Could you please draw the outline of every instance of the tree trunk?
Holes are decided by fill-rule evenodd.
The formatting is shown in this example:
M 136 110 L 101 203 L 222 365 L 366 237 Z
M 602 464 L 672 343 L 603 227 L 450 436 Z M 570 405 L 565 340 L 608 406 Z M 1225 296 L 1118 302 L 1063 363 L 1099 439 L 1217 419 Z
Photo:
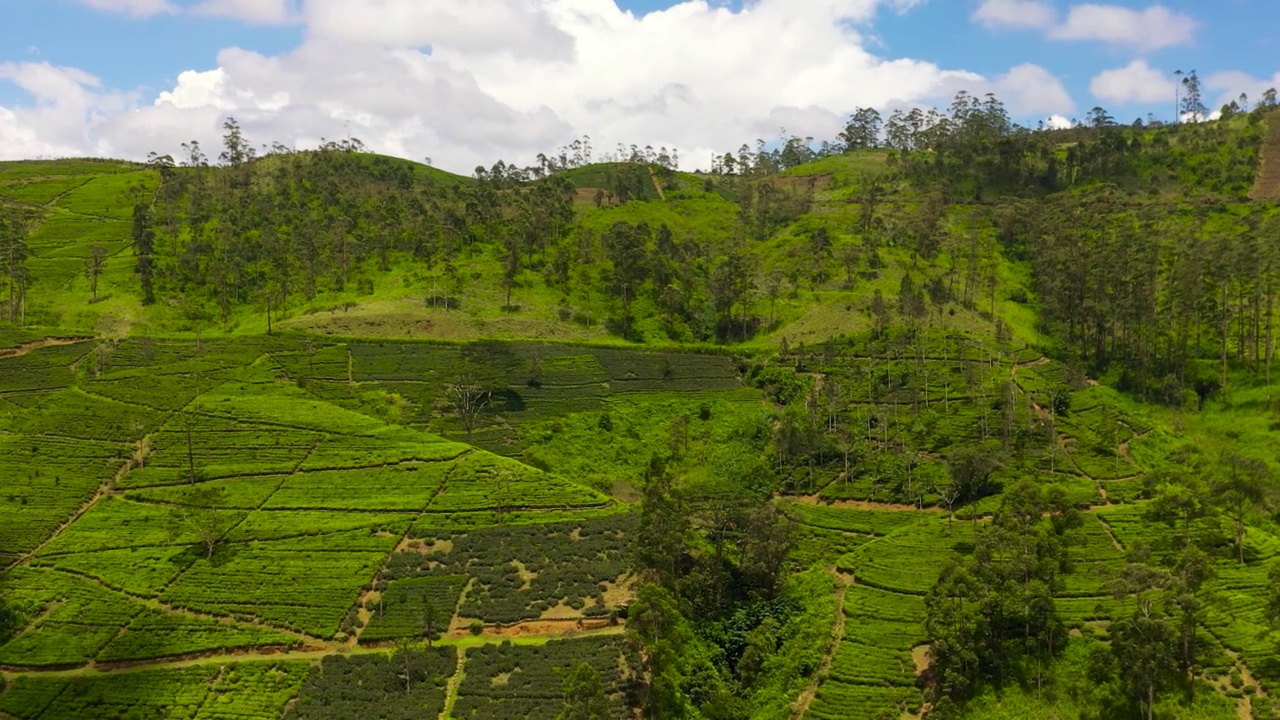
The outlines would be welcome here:
M 187 453 L 189 476 L 189 484 L 194 485 L 195 480 L 194 469 L 193 442 L 191 425 L 188 417 L 186 426 L 187 446 Z

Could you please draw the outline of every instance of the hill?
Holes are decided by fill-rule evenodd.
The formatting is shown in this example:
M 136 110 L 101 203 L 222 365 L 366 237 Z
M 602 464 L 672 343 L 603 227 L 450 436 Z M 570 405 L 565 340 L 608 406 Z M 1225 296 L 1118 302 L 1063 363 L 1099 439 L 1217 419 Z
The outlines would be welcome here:
M 1271 373 L 1280 209 L 1267 198 L 1274 118 L 1263 109 L 1207 124 L 1025 132 L 1001 122 L 997 107 L 961 105 L 948 122 L 882 146 L 813 150 L 796 142 L 719 159 L 712 173 L 681 173 L 654 158 L 491 168 L 470 179 L 338 146 L 210 166 L 75 160 L 0 164 L 0 478 L 0 677 L 0 717 L 35 719 L 159 715 L 196 718 L 469 717 L 885 718 L 1279 717 L 1270 695 L 1280 684 L 1280 447 Z

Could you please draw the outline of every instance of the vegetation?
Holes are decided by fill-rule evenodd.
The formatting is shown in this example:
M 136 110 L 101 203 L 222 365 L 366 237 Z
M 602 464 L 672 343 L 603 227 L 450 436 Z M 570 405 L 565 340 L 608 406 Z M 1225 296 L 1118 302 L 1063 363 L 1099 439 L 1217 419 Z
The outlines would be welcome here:
M 216 163 L 195 142 L 143 164 L 67 161 L 0 164 L 0 629 L 0 714 L 16 717 L 324 717 L 789 719 L 808 718 L 1273 718 L 1280 673 L 1280 448 L 1273 380 L 1277 207 L 1264 196 L 1275 95 L 1252 109 L 1241 99 L 1211 122 L 1118 124 L 1100 107 L 1070 130 L 1018 129 L 997 99 L 960 95 L 946 112 L 854 113 L 838 139 L 783 138 L 718 156 L 708 172 L 686 173 L 667 149 L 621 148 L 597 163 L 585 138 L 525 169 L 500 162 L 467 178 L 368 153 L 353 139 L 301 153 L 277 146 L 260 156 L 231 118 Z M 1194 72 L 1183 79 L 1185 117 L 1207 116 Z

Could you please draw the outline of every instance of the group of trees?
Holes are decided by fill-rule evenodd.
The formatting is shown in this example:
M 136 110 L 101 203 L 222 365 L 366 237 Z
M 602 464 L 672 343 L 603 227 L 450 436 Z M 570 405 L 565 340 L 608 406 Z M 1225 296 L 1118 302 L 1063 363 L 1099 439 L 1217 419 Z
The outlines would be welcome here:
M 1072 532 L 1082 524 L 1077 512 L 1056 489 L 1046 492 L 1033 482 L 1023 482 L 1008 491 L 992 522 L 976 529 L 972 555 L 950 559 L 926 599 L 926 623 L 936 687 L 941 696 L 953 701 L 962 700 L 985 684 L 1027 683 L 1037 685 L 1042 682 L 1050 662 L 1065 644 L 1068 634 L 1056 610 L 1054 594 L 1062 588 L 1062 575 L 1071 571 L 1068 552 Z
M 1001 240 L 1030 257 L 1040 295 L 1042 320 L 1088 364 L 1098 369 L 1116 361 L 1129 372 L 1128 382 L 1143 395 L 1181 404 L 1184 390 L 1195 390 L 1203 394 L 1227 382 L 1229 364 L 1241 363 L 1269 377 L 1275 347 L 1273 321 L 1280 270 L 1280 259 L 1271 240 L 1280 230 L 1280 221 L 1256 210 L 1231 215 L 1204 208 L 1170 214 L 1158 206 L 1131 206 L 1123 192 L 1113 187 L 1036 205 L 1010 204 L 1009 225 Z M 1195 360 L 1217 360 L 1217 379 L 1196 372 Z
M 1002 102 L 991 93 L 979 98 L 962 90 L 945 112 L 933 109 L 896 110 L 886 118 L 874 108 L 859 108 L 850 114 L 837 138 L 816 143 L 813 138 L 782 135 L 772 143 L 757 139 L 755 150 L 745 144 L 736 152 L 712 157 L 711 174 L 745 177 L 770 175 L 818 158 L 876 148 L 891 149 L 904 176 L 924 186 L 942 183 L 954 196 L 982 198 L 987 191 L 1043 193 L 1101 181 L 1149 182 L 1151 155 L 1167 166 L 1178 153 L 1175 144 L 1183 146 L 1181 160 L 1186 159 L 1185 137 L 1192 134 L 1179 127 L 1179 140 L 1171 140 L 1171 129 L 1152 134 L 1147 130 L 1164 127 L 1159 121 L 1138 119 L 1128 127 L 1118 123 L 1104 107 L 1094 107 L 1083 121 L 1076 121 L 1066 128 L 1027 128 L 1014 123 Z M 1209 118 L 1196 72 L 1179 73 L 1186 95 L 1178 99 L 1178 111 L 1195 125 Z M 1262 114 L 1280 106 L 1273 88 L 1251 107 L 1246 95 L 1225 104 L 1220 113 L 1225 118 L 1250 112 L 1255 125 Z M 1225 179 L 1218 178 L 1224 170 L 1208 165 L 1196 169 L 1194 182 L 1239 190 L 1239 176 L 1247 172 L 1233 156 Z M 1201 133 L 1219 142 L 1225 139 L 1211 130 Z M 1256 134 L 1245 134 L 1252 148 L 1256 150 Z
M 1211 609 L 1221 601 L 1208 584 L 1216 577 L 1215 560 L 1225 555 L 1245 564 L 1245 523 L 1257 512 L 1274 505 L 1275 492 L 1269 470 L 1261 460 L 1230 454 L 1214 465 L 1190 450 L 1182 453 L 1186 470 L 1148 479 L 1146 492 L 1152 498 L 1146 510 L 1147 521 L 1168 526 L 1168 534 L 1153 533 L 1154 542 L 1137 542 L 1128 551 L 1125 566 L 1107 582 L 1121 609 L 1111 622 L 1110 654 L 1100 654 L 1093 664 L 1093 679 L 1101 686 L 1114 688 L 1151 719 L 1157 698 L 1163 691 L 1179 688 L 1188 695 L 1193 694 L 1208 651 L 1200 632 Z M 1280 617 L 1280 584 L 1272 583 L 1267 614 L 1273 625 Z
M 612 327 L 621 334 L 633 333 L 633 304 L 643 298 L 671 334 L 699 340 L 746 336 L 758 321 L 749 310 L 754 293 L 754 257 L 732 237 L 709 243 L 675 236 L 670 227 L 620 221 L 600 232 L 579 224 L 573 205 L 575 189 L 559 171 L 590 160 L 588 140 L 535 168 L 526 169 L 502 163 L 476 170 L 476 183 L 451 182 L 392 159 L 362 155 L 359 140 L 323 144 L 319 151 L 298 154 L 278 145 L 259 158 L 230 119 L 216 173 L 197 142 L 184 144 L 183 159 L 152 155 L 161 179 L 154 206 L 138 203 L 132 228 L 136 269 L 146 303 L 164 297 L 177 299 L 194 325 L 216 317 L 226 322 L 236 307 L 249 305 L 266 314 L 269 323 L 294 304 L 325 291 L 372 291 L 372 277 L 405 257 L 420 265 L 430 279 L 430 304 L 451 308 L 475 274 L 476 258 L 485 254 L 500 260 L 506 310 L 513 311 L 512 294 L 534 272 L 562 294 L 561 317 L 595 321 L 590 307 L 603 297 L 619 308 Z M 675 162 L 664 150 L 634 149 L 628 164 L 613 170 L 614 196 L 623 199 L 644 191 L 631 181 L 652 184 L 649 165 Z M 757 203 L 763 218 L 778 204 L 767 198 Z M 102 265 L 90 259 L 90 278 Z M 571 309 L 580 300 L 584 310 Z
M 635 552 L 644 583 L 628 612 L 628 647 L 637 671 L 639 703 L 651 717 L 747 718 L 751 711 L 750 697 L 760 684 L 763 662 L 780 647 L 779 630 L 796 610 L 781 598 L 793 536 L 791 524 L 769 500 L 738 487 L 688 492 L 669 470 L 664 459 L 655 457 L 645 478 Z
M 1275 507 L 1276 491 L 1265 462 L 1234 454 L 1212 461 L 1189 447 L 1174 454 L 1183 470 L 1148 477 L 1144 492 L 1148 499 L 1144 519 L 1154 527 L 1147 540 L 1132 543 L 1121 566 L 1100 579 L 1115 601 L 1108 643 L 1094 646 L 1087 668 L 1097 701 L 1133 705 L 1149 718 L 1160 695 L 1174 688 L 1193 695 L 1210 651 L 1201 631 L 1211 609 L 1221 601 L 1211 589 L 1217 562 L 1228 559 L 1243 564 L 1251 560 L 1245 550 L 1246 523 L 1260 512 Z M 972 554 L 951 558 L 926 598 L 927 629 L 931 650 L 931 686 L 941 715 L 985 688 L 1018 685 L 1038 688 L 1050 677 L 1048 669 L 1069 641 L 1053 597 L 1064 589 L 1064 577 L 1074 572 L 1068 551 L 1082 518 L 1056 489 L 1044 490 L 1029 480 L 1009 489 L 990 523 L 976 525 Z M 1267 617 L 1280 627 L 1280 566 L 1274 567 L 1267 597 Z

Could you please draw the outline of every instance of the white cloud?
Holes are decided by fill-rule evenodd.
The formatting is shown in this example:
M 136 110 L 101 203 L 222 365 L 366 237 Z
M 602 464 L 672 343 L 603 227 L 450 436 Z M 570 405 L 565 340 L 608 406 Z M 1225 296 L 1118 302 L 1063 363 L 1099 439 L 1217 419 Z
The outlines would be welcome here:
M 368 0 L 361 2 L 346 0 L 308 0 L 303 12 L 309 33 L 316 37 L 397 47 L 419 47 L 429 45 L 436 49 L 446 49 L 465 54 L 490 53 L 508 54 L 523 58 L 553 58 L 567 60 L 572 59 L 573 39 L 552 21 L 545 1 L 511 0 L 471 0 L 465 3 L 436 0 L 424 2 L 420 0 Z
M 1027 116 L 1046 112 L 1053 113 L 1068 112 L 1073 109 L 1074 104 L 1069 93 L 1058 79 L 1042 67 L 1031 64 L 1024 64 L 1017 66 L 995 80 L 994 89 L 996 96 L 1003 99 L 1010 110 L 1015 115 Z
M 1058 16 L 1051 4 L 1040 0 L 983 0 L 972 16 L 973 20 L 991 28 L 999 28 L 1038 29 L 1051 27 Z
M 1044 119 L 1044 124 L 1047 129 L 1069 129 L 1075 125 L 1070 118 L 1060 115 L 1052 115 Z
M 296 3 L 291 0 L 202 0 L 199 4 L 192 8 L 191 12 L 195 14 L 237 19 L 256 24 L 283 24 L 295 21 L 298 16 Z
M 123 13 L 135 17 L 147 17 L 158 14 L 176 12 L 177 8 L 167 0 L 75 0 L 94 9 L 102 11 Z
M 676 147 L 687 165 L 779 131 L 833 139 L 845 115 L 857 106 L 888 108 L 914 104 L 946 104 L 957 89 L 996 93 L 1018 117 L 1072 112 L 1073 101 L 1057 79 L 1038 65 L 1021 65 L 993 79 L 912 59 L 886 59 L 871 53 L 863 31 L 879 10 L 906 11 L 919 0 L 756 0 L 735 11 L 694 0 L 640 16 L 619 9 L 611 0 L 310 0 L 299 9 L 306 36 L 301 46 L 274 56 L 233 48 L 220 52 L 214 68 L 182 72 L 174 86 L 147 103 L 97 87 L 93 79 L 63 68 L 61 90 L 44 89 L 32 108 L 10 108 L 0 131 L 0 156 L 30 157 L 33 136 L 75 154 L 94 153 L 141 158 L 150 150 L 176 153 L 180 142 L 196 138 L 209 149 L 218 144 L 222 118 L 234 114 L 251 140 L 304 147 L 351 132 L 377 151 L 417 159 L 429 156 L 440 166 L 462 172 L 500 159 L 521 163 L 588 133 L 599 153 L 620 143 Z M 55 111 L 64 102 L 56 133 L 30 113 Z M 224 11 L 244 10 L 250 4 L 219 0 Z M 264 10 L 260 23 L 280 17 Z
M 1173 101 L 1177 86 L 1173 77 L 1162 71 L 1150 67 L 1145 60 L 1135 60 L 1124 67 L 1102 71 L 1090 81 L 1090 92 L 1101 101 L 1123 104 L 1142 103 L 1148 104 Z
M 1239 71 L 1226 71 L 1212 74 L 1201 78 L 1205 90 L 1215 93 L 1215 103 L 1208 103 L 1212 109 L 1219 109 L 1223 105 L 1237 99 L 1241 93 L 1247 94 L 1251 105 L 1261 99 L 1262 94 L 1269 89 L 1280 89 L 1280 71 L 1269 78 L 1257 78 L 1247 73 Z
M 1048 37 L 1061 40 L 1094 40 L 1116 45 L 1129 47 L 1140 52 L 1148 52 L 1171 46 L 1186 44 L 1192 40 L 1197 27 L 1196 21 L 1188 15 L 1172 11 L 1160 5 L 1154 5 L 1141 11 L 1113 5 L 1082 4 L 1071 7 L 1064 21 L 1049 30 Z
M 102 90 L 99 79 L 78 69 L 55 66 L 44 62 L 0 63 L 0 81 L 10 81 L 27 92 L 35 99 L 31 106 L 0 109 L 0 156 L 18 158 L 36 155 L 102 155 L 102 149 L 92 138 L 89 127 L 98 120 L 123 111 L 134 101 L 134 97 L 121 93 Z

